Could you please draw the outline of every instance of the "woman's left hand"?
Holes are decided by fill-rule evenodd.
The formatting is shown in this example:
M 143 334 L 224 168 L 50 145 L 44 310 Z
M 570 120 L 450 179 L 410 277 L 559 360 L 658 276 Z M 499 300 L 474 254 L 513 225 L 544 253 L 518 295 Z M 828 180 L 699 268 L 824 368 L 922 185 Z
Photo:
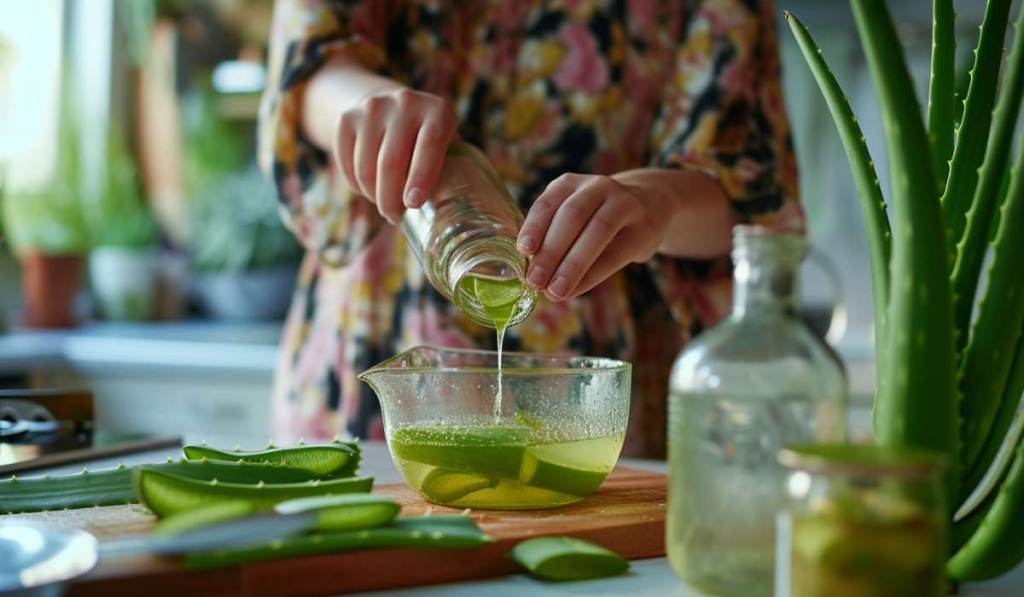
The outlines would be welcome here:
M 539 291 L 545 291 L 552 300 L 563 300 L 586 292 L 628 264 L 647 261 L 657 252 L 674 217 L 673 203 L 660 200 L 637 186 L 602 175 L 565 174 L 551 182 L 530 208 L 518 238 L 518 247 L 521 253 L 531 258 L 527 273 L 527 283 Z

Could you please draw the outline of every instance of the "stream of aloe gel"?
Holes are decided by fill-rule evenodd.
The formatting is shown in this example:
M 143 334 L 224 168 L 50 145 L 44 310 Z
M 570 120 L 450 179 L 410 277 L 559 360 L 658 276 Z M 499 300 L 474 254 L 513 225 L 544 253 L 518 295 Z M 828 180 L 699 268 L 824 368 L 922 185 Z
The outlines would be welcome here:
M 517 315 L 524 289 L 522 284 L 518 279 L 506 280 L 497 280 L 479 277 L 472 277 L 473 292 L 487 314 L 494 323 L 497 337 L 498 369 L 497 389 L 494 407 L 494 414 L 495 420 L 499 420 L 502 410 L 502 380 L 502 353 L 504 336 L 510 321 Z

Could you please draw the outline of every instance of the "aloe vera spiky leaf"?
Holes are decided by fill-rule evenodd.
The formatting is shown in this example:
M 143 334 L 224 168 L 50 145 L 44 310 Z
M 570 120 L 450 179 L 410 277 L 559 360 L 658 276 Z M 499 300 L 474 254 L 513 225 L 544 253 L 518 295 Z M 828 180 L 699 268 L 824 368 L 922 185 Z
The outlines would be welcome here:
M 1004 38 L 1011 0 L 988 0 L 984 15 L 962 119 L 959 127 L 948 179 L 942 198 L 943 215 L 951 254 L 962 235 L 965 223 L 965 214 L 973 197 L 978 178 L 978 170 L 985 156 L 985 150 L 988 140 L 1002 54 Z
M 225 451 L 202 445 L 187 445 L 182 448 L 187 459 L 198 459 L 205 458 L 216 461 L 230 461 L 257 462 L 281 465 L 304 469 L 320 476 L 334 473 L 349 463 L 356 455 L 357 449 L 342 443 L 332 443 L 319 445 L 305 445 L 283 448 L 270 448 L 257 451 Z
M 932 162 L 939 193 L 944 188 L 954 147 L 955 58 L 956 48 L 955 27 L 955 16 L 952 0 L 933 0 L 932 57 L 929 90 L 928 117 L 928 130 Z
M 1007 74 L 1000 93 L 993 118 L 993 128 L 979 175 L 978 185 L 966 217 L 966 227 L 958 248 L 952 275 L 953 292 L 958 298 L 955 305 L 955 322 L 960 334 L 961 347 L 967 346 L 968 332 L 979 277 L 985 257 L 994 213 L 1006 202 L 1000 195 L 1001 185 L 1005 177 L 1012 150 L 1013 138 L 1024 92 L 1024 35 L 1016 35 L 1008 61 Z M 1019 31 L 1024 21 L 1024 10 L 1018 17 L 1015 26 Z
M 197 569 L 202 569 L 235 565 L 255 561 L 274 559 L 327 552 L 380 547 L 468 548 L 490 543 L 494 540 L 481 530 L 472 519 L 464 515 L 429 515 L 431 516 L 399 517 L 388 525 L 377 528 L 313 534 L 287 538 L 268 544 L 191 554 L 184 559 L 186 567 Z
M 845 94 L 821 55 L 820 50 L 807 29 L 795 16 L 788 12 L 784 12 L 787 21 L 824 97 L 835 122 L 854 175 L 867 235 L 871 270 L 875 323 L 875 334 L 877 338 L 885 338 L 885 319 L 889 288 L 889 267 L 891 256 L 891 232 L 885 202 L 865 139 Z M 876 370 L 881 379 L 889 362 L 884 353 L 884 343 L 876 343 Z
M 1013 364 L 1003 392 L 999 407 L 980 454 L 965 475 L 962 484 L 962 496 L 966 499 L 981 483 L 998 456 L 1017 417 L 1021 399 L 1024 389 L 1024 335 L 1018 341 Z M 983 493 L 991 492 L 992 486 L 982 488 Z
M 0 512 L 33 512 L 62 509 L 125 504 L 137 502 L 132 486 L 132 468 L 121 466 L 114 468 L 70 475 L 0 481 Z M 192 479 L 207 480 L 218 478 L 224 482 L 273 483 L 297 483 L 316 479 L 315 475 L 304 470 L 274 465 L 263 464 L 176 460 L 170 458 L 165 463 L 146 465 L 159 470 Z
M 964 353 L 962 389 L 972 399 L 962 402 L 961 409 L 965 422 L 962 430 L 963 444 L 963 462 L 965 466 L 972 466 L 980 453 L 993 425 L 1013 363 L 1018 339 L 1024 323 L 1024 279 L 1019 272 L 1021 249 L 1024 245 L 1024 152 L 1020 152 L 1017 160 L 995 240 L 992 244 L 992 254 L 987 286 L 979 303 L 977 320 L 972 330 L 972 337 Z
M 947 563 L 947 575 L 954 581 L 978 581 L 991 579 L 1001 575 L 1018 565 L 1024 557 L 1024 509 L 1024 441 L 1020 441 L 1016 449 L 1012 465 L 990 505 L 983 510 L 983 516 L 974 533 Z
M 1011 168 L 1004 168 L 998 194 L 998 207 L 994 212 L 990 227 L 988 239 L 990 243 L 994 241 L 997 233 L 1000 222 L 1000 215 L 1007 196 L 1011 179 Z
M 943 222 L 925 129 L 895 25 L 884 0 L 853 0 L 852 5 L 858 31 L 879 97 L 890 166 L 893 241 L 888 316 L 883 340 L 890 367 L 876 398 L 875 435 L 880 444 L 910 446 L 945 454 L 950 465 L 947 471 L 947 499 L 954 500 L 959 474 L 957 393 L 951 293 L 948 281 L 949 263 L 945 239 L 935 231 L 942 230 Z

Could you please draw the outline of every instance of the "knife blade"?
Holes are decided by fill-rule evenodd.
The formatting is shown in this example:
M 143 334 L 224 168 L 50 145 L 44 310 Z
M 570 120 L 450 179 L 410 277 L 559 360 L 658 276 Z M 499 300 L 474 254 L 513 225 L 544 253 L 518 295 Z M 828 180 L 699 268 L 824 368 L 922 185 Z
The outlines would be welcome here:
M 170 555 L 272 541 L 295 535 L 312 528 L 318 518 L 315 512 L 282 514 L 272 513 L 263 513 L 192 529 L 175 535 L 149 535 L 102 541 L 98 544 L 101 557 L 112 557 L 143 554 Z

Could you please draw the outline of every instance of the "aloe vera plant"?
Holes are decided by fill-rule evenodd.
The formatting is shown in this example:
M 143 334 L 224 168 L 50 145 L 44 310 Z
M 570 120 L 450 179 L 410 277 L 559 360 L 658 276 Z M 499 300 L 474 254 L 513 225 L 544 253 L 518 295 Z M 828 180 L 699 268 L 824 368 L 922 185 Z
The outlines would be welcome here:
M 1003 574 L 1024 559 L 1024 541 L 1019 540 L 1024 514 L 1024 440 L 1011 431 L 1024 387 L 1024 279 L 1017 258 L 1024 246 L 1024 151 L 1012 158 L 1012 142 L 1024 93 L 1024 9 L 1017 17 L 1016 30 L 1001 82 L 1000 72 L 1011 0 L 988 0 L 962 114 L 957 125 L 954 92 L 955 17 L 952 0 L 933 0 L 933 50 L 926 123 L 914 92 L 906 61 L 886 0 L 851 0 L 856 26 L 879 97 L 890 173 L 891 222 L 864 139 L 851 107 L 808 30 L 789 12 L 786 19 L 833 115 L 854 174 L 867 230 L 875 307 L 875 341 L 878 378 L 873 415 L 875 439 L 881 444 L 934 450 L 946 456 L 949 511 L 956 512 L 974 495 L 961 518 L 950 517 L 954 541 L 946 572 L 952 581 L 983 580 Z M 1007 438 L 1021 443 L 1002 462 L 996 458 Z M 987 252 L 992 256 L 984 285 L 983 265 Z

